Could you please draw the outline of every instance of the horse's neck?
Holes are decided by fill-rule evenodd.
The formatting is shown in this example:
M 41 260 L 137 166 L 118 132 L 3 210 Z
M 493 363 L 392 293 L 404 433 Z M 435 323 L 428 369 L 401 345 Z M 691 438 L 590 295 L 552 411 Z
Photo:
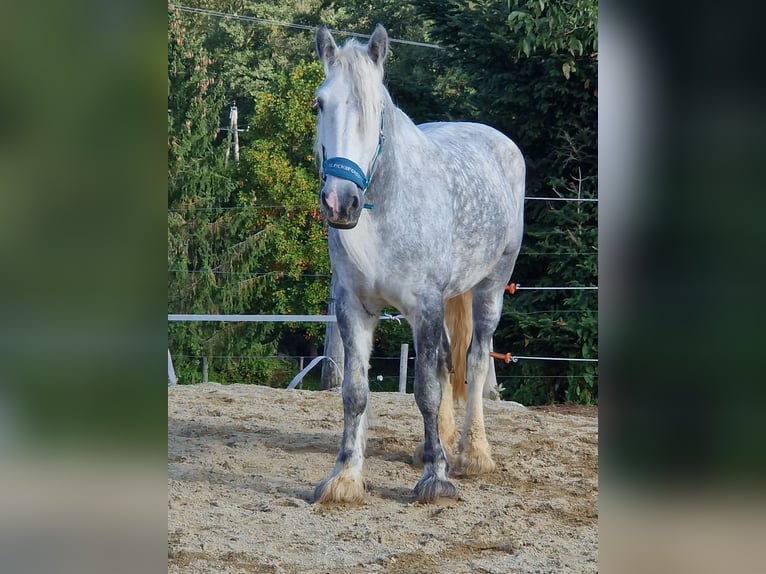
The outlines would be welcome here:
M 386 110 L 391 110 L 390 116 L 392 125 L 391 144 L 395 149 L 398 147 L 402 157 L 400 159 L 405 160 L 408 156 L 413 158 L 412 154 L 407 154 L 407 149 L 416 146 L 416 148 L 424 147 L 428 145 L 428 140 L 404 111 L 394 105 L 387 93 L 388 101 L 386 104 Z M 413 150 L 417 153 L 418 149 Z
M 403 111 L 394 105 L 387 91 L 384 94 L 385 117 L 383 150 L 380 160 L 381 170 L 389 173 L 386 179 L 385 192 L 387 198 L 397 191 L 391 188 L 392 184 L 399 179 L 394 175 L 398 172 L 417 173 L 418 165 L 429 152 L 430 143 L 423 133 Z

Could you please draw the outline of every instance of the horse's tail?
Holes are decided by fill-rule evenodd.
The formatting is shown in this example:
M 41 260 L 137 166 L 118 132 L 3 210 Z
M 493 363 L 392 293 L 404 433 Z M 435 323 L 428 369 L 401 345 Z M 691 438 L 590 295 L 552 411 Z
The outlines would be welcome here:
M 450 336 L 451 356 L 454 371 L 452 375 L 452 389 L 453 399 L 456 404 L 460 401 L 467 402 L 466 365 L 468 348 L 471 341 L 473 328 L 472 317 L 472 293 L 469 291 L 446 301 L 445 306 L 445 323 Z

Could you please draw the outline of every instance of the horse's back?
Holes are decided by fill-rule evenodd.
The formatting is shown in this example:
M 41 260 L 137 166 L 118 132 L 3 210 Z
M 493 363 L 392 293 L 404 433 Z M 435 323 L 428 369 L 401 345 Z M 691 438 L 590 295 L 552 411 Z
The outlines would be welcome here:
M 490 180 L 499 167 L 500 172 L 498 176 L 508 187 L 506 188 L 515 210 L 522 208 L 526 170 L 523 156 L 518 146 L 508 137 L 494 128 L 484 124 L 469 122 L 429 122 L 417 126 L 438 149 L 445 154 L 445 164 L 463 176 L 461 179 L 491 186 L 491 181 L 484 182 L 481 180 Z
M 520 149 L 512 140 L 497 130 L 484 124 L 464 122 L 433 122 L 417 126 L 432 144 L 431 162 L 440 173 L 433 176 L 440 177 L 453 208 L 452 253 L 453 272 L 448 289 L 449 295 L 458 294 L 469 288 L 500 260 L 502 254 L 518 252 L 521 242 L 523 227 L 525 164 Z
M 492 140 L 496 140 L 504 145 L 510 144 L 510 147 L 515 148 L 518 152 L 518 148 L 512 140 L 498 130 L 486 124 L 474 122 L 450 121 L 437 121 L 418 124 L 417 127 L 431 139 L 435 141 L 443 141 L 458 138 L 464 139 L 473 137 L 486 138 Z
M 429 122 L 417 126 L 432 142 L 449 153 L 462 153 L 473 148 L 483 153 L 483 157 L 494 159 L 510 166 L 524 174 L 524 162 L 522 154 L 518 146 L 509 138 L 501 132 L 494 128 L 485 124 L 470 122 Z

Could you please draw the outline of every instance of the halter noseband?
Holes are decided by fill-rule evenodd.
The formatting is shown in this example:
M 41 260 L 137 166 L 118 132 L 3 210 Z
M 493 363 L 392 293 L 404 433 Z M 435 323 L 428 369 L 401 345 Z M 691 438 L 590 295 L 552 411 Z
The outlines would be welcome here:
M 373 175 L 377 161 L 382 152 L 383 143 L 385 139 L 383 132 L 384 124 L 384 114 L 385 110 L 384 106 L 381 112 L 378 145 L 375 156 L 371 162 L 369 170 L 369 175 L 365 175 L 365 173 L 359 165 L 349 159 L 341 157 L 336 157 L 325 159 L 325 149 L 322 145 L 323 162 L 322 165 L 322 181 L 325 181 L 328 175 L 333 176 L 350 181 L 357 185 L 365 195 Z M 374 205 L 366 202 L 363 207 L 370 210 Z

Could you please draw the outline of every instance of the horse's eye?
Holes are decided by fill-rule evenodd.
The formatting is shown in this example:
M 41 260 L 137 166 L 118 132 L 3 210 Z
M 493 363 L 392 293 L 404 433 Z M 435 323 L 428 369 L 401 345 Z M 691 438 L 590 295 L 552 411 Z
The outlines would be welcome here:
M 312 102 L 312 109 L 316 111 L 322 111 L 322 103 L 316 98 L 314 98 Z

